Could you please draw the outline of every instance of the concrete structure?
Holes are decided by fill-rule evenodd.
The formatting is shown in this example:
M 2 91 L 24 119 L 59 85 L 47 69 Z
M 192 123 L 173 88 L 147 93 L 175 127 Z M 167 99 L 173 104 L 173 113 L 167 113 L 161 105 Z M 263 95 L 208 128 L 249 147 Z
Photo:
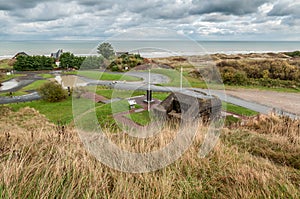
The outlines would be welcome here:
M 171 94 L 163 101 L 157 106 L 153 110 L 154 114 L 159 117 L 170 119 L 183 120 L 193 120 L 199 118 L 206 122 L 221 115 L 222 104 L 220 99 L 214 96 L 208 95 L 204 93 L 197 91 L 186 90 L 179 92 L 175 92 Z

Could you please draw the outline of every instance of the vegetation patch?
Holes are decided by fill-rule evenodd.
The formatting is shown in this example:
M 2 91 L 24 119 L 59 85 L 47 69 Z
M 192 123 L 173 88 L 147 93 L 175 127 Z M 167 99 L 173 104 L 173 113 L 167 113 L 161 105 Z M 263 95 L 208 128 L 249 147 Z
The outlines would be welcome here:
M 13 66 L 14 70 L 21 71 L 30 71 L 47 70 L 51 70 L 53 69 L 55 65 L 55 61 L 54 58 L 52 58 L 44 56 L 33 56 L 19 55 L 16 60 L 16 61 Z
M 28 108 L 15 112 L 3 111 L 0 106 L 0 123 L 1 127 L 0 140 L 0 165 L 2 169 L 0 173 L 0 197 L 5 198 L 121 198 L 161 198 L 299 198 L 300 194 L 299 186 L 300 180 L 300 173 L 298 169 L 274 162 L 240 149 L 238 145 L 232 144 L 222 137 L 217 146 L 204 158 L 198 158 L 199 148 L 203 143 L 203 135 L 209 130 L 205 127 L 199 127 L 193 142 L 189 148 L 180 158 L 170 165 L 157 171 L 146 173 L 124 173 L 111 168 L 101 163 L 87 151 L 73 126 L 62 126 L 50 124 L 46 119 L 37 112 Z M 176 135 L 176 129 L 170 127 L 163 129 L 163 135 L 155 136 L 146 140 L 142 139 L 140 143 L 135 139 L 131 139 L 122 132 L 112 133 L 108 130 L 104 129 L 108 138 L 118 147 L 140 153 L 156 150 L 160 148 Z M 247 135 L 242 134 L 248 143 Z M 256 143 L 251 143 L 250 147 L 254 147 Z M 251 141 L 256 140 L 250 137 Z M 256 134 L 252 134 L 255 138 Z M 239 142 L 244 138 L 240 138 Z
M 248 152 L 256 156 L 259 156 L 270 160 L 274 162 L 282 165 L 286 165 L 300 170 L 300 147 L 296 145 L 290 144 L 288 146 L 286 142 L 282 142 L 275 140 L 269 139 L 265 136 L 254 133 L 247 131 L 233 131 L 229 133 L 221 136 L 221 137 L 224 142 L 231 145 L 237 145 L 240 150 Z
M 245 116 L 254 116 L 258 114 L 258 112 L 252 110 L 239 106 L 235 105 L 230 103 L 222 102 L 222 109 L 225 111 L 235 114 Z
M 283 54 L 285 54 L 291 57 L 300 57 L 300 51 L 295 51 L 293 52 L 287 52 Z
M 65 91 L 60 84 L 56 82 L 52 82 L 50 81 L 45 83 L 38 89 L 38 92 L 40 96 L 41 96 L 43 100 L 50 102 L 56 102 L 61 101 L 65 99 L 66 99 L 67 95 L 66 89 Z
M 145 93 L 145 91 L 139 91 L 121 90 L 117 90 L 106 88 L 98 88 L 97 86 L 96 93 L 96 94 L 101 95 L 109 99 L 116 98 L 123 98 L 123 99 L 137 96 L 144 95 Z
M 242 120 L 231 115 L 227 116 L 226 115 L 225 121 L 225 125 L 226 127 L 230 127 L 235 124 L 239 123 L 239 122 Z
M 12 70 L 13 69 L 12 62 L 10 59 L 2 59 L 4 60 L 0 60 L 0 69 L 3 70 Z
M 66 124 L 68 124 L 73 121 L 72 103 L 72 99 L 73 98 L 69 97 L 65 100 L 60 102 L 47 102 L 42 100 L 29 102 L 10 104 L 5 106 L 12 107 L 13 111 L 17 111 L 25 107 L 29 107 L 33 108 L 37 110 L 42 114 L 46 116 L 51 122 L 56 123 L 60 122 Z M 84 104 L 87 104 L 91 102 L 91 100 L 82 98 L 78 99 L 78 104 L 82 104 L 82 108 L 81 112 L 87 111 L 90 107 L 89 107 Z
M 91 79 L 98 80 L 116 81 L 141 81 L 142 79 L 140 78 L 126 75 L 118 74 L 109 73 L 105 72 L 95 71 L 77 71 L 79 72 L 74 71 L 72 72 L 65 72 L 65 74 L 71 74 L 83 76 Z
M 107 104 L 100 106 L 96 108 L 96 113 L 98 120 L 99 123 L 102 128 L 108 128 L 115 132 L 115 131 L 119 129 L 119 128 L 113 116 L 115 114 L 122 112 L 128 111 L 129 109 L 129 104 L 127 100 L 123 100 L 119 101 L 110 103 L 112 104 Z
M 121 71 L 119 72 L 127 71 L 135 67 L 144 63 L 144 58 L 143 58 L 138 54 L 128 54 L 126 53 L 116 58 L 110 63 L 109 68 L 113 71 Z
M 141 111 L 143 112 L 138 112 L 125 115 L 128 119 L 130 119 L 136 123 L 142 126 L 144 126 L 148 125 L 151 120 L 150 116 L 148 115 L 151 114 L 147 111 Z
M 41 78 L 47 79 L 54 78 L 54 75 L 47 73 L 43 74 L 39 74 L 38 76 L 43 77 Z
M 26 76 L 23 74 L 17 74 L 7 75 L 5 74 L 1 75 L 0 73 L 0 82 L 8 81 L 9 80 L 19 77 Z
M 41 86 L 47 82 L 49 81 L 47 80 L 38 80 L 22 88 L 20 91 L 27 91 L 38 90 Z

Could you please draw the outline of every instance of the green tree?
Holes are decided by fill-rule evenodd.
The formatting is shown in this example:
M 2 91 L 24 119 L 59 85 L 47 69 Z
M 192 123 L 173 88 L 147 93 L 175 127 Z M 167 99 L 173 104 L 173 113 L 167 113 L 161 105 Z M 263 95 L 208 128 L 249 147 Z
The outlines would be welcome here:
M 65 69 L 72 68 L 79 69 L 81 66 L 85 58 L 84 57 L 80 57 L 76 56 L 72 53 L 68 52 L 64 53 L 63 53 L 60 58 L 60 68 Z
M 73 67 L 74 58 L 75 58 L 74 54 L 69 52 L 67 52 L 63 53 L 60 57 L 60 68 L 65 69 Z
M 56 102 L 61 101 L 67 97 L 67 91 L 63 89 L 61 85 L 56 82 L 51 82 L 49 81 L 41 86 L 38 90 L 39 95 L 41 96 L 43 100 L 50 102 Z
M 45 70 L 52 70 L 55 62 L 56 61 L 52 58 L 44 56 L 27 56 L 21 55 L 19 56 L 18 56 L 16 61 L 14 62 L 13 67 L 15 70 L 22 71 L 28 71 Z
M 84 69 L 98 69 L 104 65 L 104 58 L 101 56 L 89 56 L 88 58 L 87 56 L 83 62 L 81 67 Z
M 111 44 L 109 43 L 103 43 L 99 45 L 97 49 L 98 54 L 101 54 L 105 59 L 109 59 L 110 57 L 114 56 L 115 53 L 113 48 Z

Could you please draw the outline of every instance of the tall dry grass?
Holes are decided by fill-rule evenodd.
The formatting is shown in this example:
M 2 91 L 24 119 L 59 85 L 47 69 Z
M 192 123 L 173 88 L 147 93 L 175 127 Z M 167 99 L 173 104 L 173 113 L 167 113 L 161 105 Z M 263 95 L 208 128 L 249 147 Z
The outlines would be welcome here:
M 204 158 L 198 158 L 198 151 L 203 140 L 203 135 L 207 128 L 202 126 L 198 130 L 197 135 L 190 149 L 178 160 L 169 166 L 161 170 L 143 174 L 135 174 L 123 173 L 112 169 L 102 164 L 87 152 L 72 126 L 63 127 L 54 125 L 48 122 L 46 118 L 33 109 L 25 108 L 16 113 L 1 108 L 0 133 L 0 197 L 5 198 L 300 198 L 299 188 L 300 176 L 299 169 L 283 164 L 277 164 L 261 156 L 254 155 L 246 151 L 241 151 L 240 145 L 228 141 L 231 135 L 235 135 L 235 132 L 249 132 L 252 136 L 252 131 L 244 130 L 223 130 L 222 139 L 208 156 Z M 172 129 L 166 129 L 164 136 L 155 136 L 151 145 L 142 145 L 141 141 L 131 140 L 122 133 L 111 135 L 111 139 L 118 145 L 140 151 L 152 150 L 159 145 L 165 145 L 175 133 Z M 253 136 L 262 135 L 254 132 Z

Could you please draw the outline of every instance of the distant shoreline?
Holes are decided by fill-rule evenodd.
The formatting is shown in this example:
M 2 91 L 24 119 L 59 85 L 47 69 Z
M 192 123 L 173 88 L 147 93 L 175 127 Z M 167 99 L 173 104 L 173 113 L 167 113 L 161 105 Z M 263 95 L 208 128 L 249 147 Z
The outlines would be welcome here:
M 140 53 L 142 57 L 147 58 L 165 58 L 177 56 L 182 56 L 186 57 L 193 56 L 214 55 L 220 54 L 229 55 L 238 55 L 257 54 L 265 54 L 269 53 L 282 54 L 288 52 L 294 52 L 292 51 L 247 51 L 244 52 L 220 52 L 208 53 L 191 54 L 185 53 L 187 54 L 181 53 L 171 53 L 173 54 L 156 53 L 155 52 L 151 54 Z M 10 59 L 14 57 L 14 55 L 0 55 L 0 60 L 9 59 Z M 75 54 L 74 52 L 74 55 L 79 56 L 95 56 L 99 54 Z M 50 57 L 50 55 L 46 55 L 44 54 L 44 56 L 48 57 Z M 43 55 L 41 54 L 33 54 L 35 55 L 39 55 L 43 56 Z
M 115 51 L 120 52 L 132 52 L 139 53 L 144 57 L 148 58 L 167 57 L 178 55 L 185 56 L 222 53 L 230 55 L 237 54 L 260 53 L 267 53 L 290 52 L 300 50 L 300 41 L 204 41 L 182 40 L 142 40 L 138 41 L 128 40 L 119 40 L 117 41 L 109 41 L 112 45 Z M 97 53 L 97 47 L 101 41 L 87 40 L 89 41 L 83 40 L 75 41 L 65 40 L 67 41 L 61 40 L 57 41 L 53 40 L 49 40 L 45 41 L 0 41 L 0 59 L 10 58 L 19 52 L 24 52 L 30 55 L 43 55 L 50 56 L 51 53 L 54 53 L 61 49 L 65 52 L 71 52 L 76 55 L 89 55 Z

